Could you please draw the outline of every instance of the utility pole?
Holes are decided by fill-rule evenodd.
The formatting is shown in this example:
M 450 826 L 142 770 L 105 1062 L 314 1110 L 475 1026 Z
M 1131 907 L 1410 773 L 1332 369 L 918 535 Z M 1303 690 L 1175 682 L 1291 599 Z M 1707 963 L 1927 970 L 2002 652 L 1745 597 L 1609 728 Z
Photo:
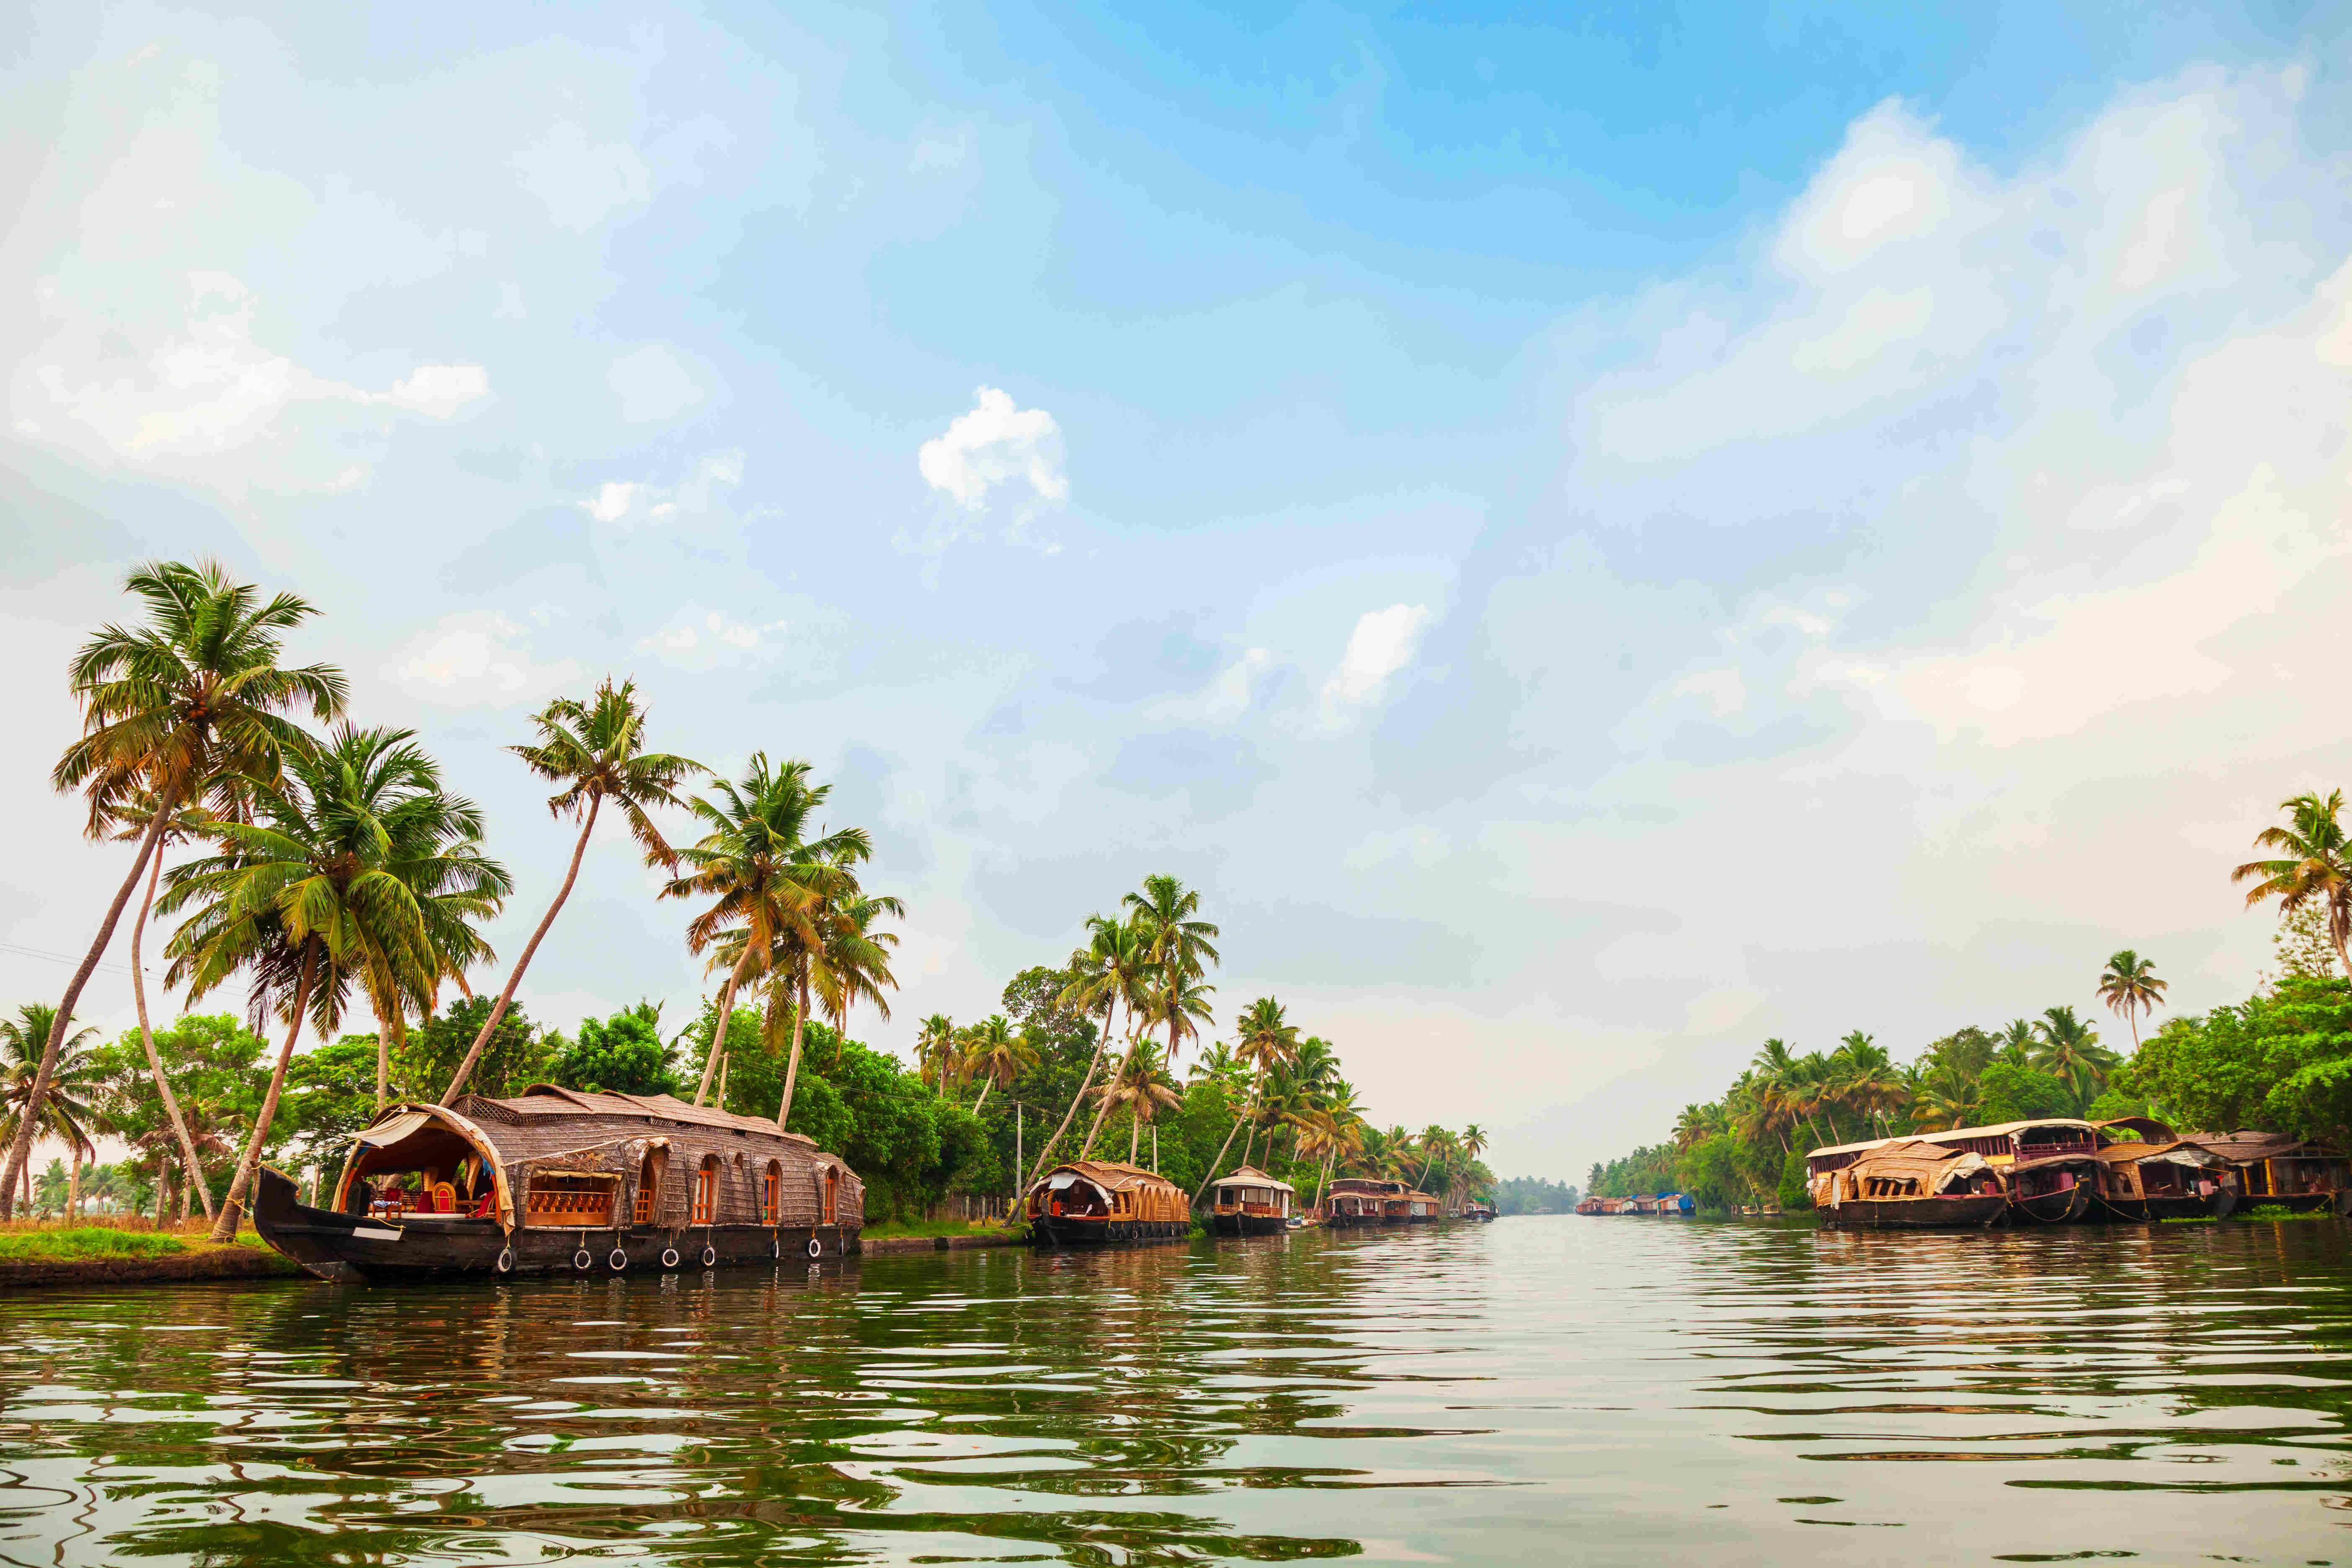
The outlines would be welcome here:
M 1013 1174 L 1014 1195 L 1017 1199 L 1019 1195 L 1017 1188 L 1021 1172 L 1026 1168 L 1024 1152 L 1024 1132 L 1025 1111 L 1025 1105 L 1016 1100 L 1016 1160 Z
M 1155 1175 L 1160 1173 L 1160 1157 L 1158 1146 L 1157 1130 L 1156 1122 L 1152 1127 L 1152 1171 Z

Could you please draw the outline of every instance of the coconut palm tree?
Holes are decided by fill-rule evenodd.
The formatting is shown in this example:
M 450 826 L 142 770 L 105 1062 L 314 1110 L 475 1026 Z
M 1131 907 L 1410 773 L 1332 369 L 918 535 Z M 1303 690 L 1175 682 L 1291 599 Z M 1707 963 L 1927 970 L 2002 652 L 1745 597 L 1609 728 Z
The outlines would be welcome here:
M 494 907 L 503 874 L 470 852 L 470 839 L 453 848 L 416 825 L 444 823 L 449 807 L 436 768 L 404 731 L 359 731 L 345 726 L 325 743 L 291 749 L 276 781 L 252 786 L 252 822 L 216 821 L 209 831 L 217 853 L 173 868 L 158 906 L 165 914 L 192 906 L 194 911 L 171 940 L 167 984 L 186 985 L 193 1003 L 241 972 L 248 975 L 255 1016 L 276 1012 L 289 1027 L 247 1142 L 213 1228 L 215 1240 L 229 1241 L 270 1131 L 288 1068 L 306 1016 L 325 1035 L 339 1030 L 352 987 L 372 991 L 383 976 L 435 973 L 439 964 L 416 887 L 450 893 L 469 878 L 477 913 Z M 419 871 L 418 862 L 446 849 L 447 864 Z
M 880 917 L 905 918 L 904 903 L 894 896 L 864 894 L 861 890 L 833 903 L 824 924 L 824 940 L 812 970 L 814 990 L 820 1010 L 835 1030 L 835 1066 L 846 1040 L 849 1011 L 861 1000 L 873 1005 L 886 1024 L 891 1016 L 884 992 L 897 986 L 887 961 L 901 939 L 894 932 L 875 928 Z
M 1954 1129 L 1971 1121 L 1981 1110 L 1981 1096 L 1976 1081 L 1951 1066 L 1944 1064 L 1930 1070 L 1916 1089 L 1912 1110 L 1916 1123 L 1941 1124 L 1945 1130 Z
M 2034 1026 L 2038 1045 L 2032 1066 L 2065 1081 L 2076 1098 L 2078 1111 L 2105 1082 L 2119 1058 L 2099 1045 L 2097 1034 L 2067 1005 L 2049 1008 Z
M 1254 1142 L 1258 1104 L 1268 1074 L 1276 1066 L 1294 1060 L 1298 1040 L 1297 1026 L 1288 1023 L 1281 1004 L 1271 996 L 1255 1000 L 1237 1021 L 1240 1037 L 1234 1054 L 1253 1070 L 1251 1096 L 1192 1199 L 1196 1207 L 1210 1183 L 1223 1173 L 1223 1164 L 1233 1137 L 1245 1122 L 1251 1126 Z M 1242 1163 L 1248 1162 L 1250 1145 L 1246 1142 Z
M 1171 1061 L 1183 1040 L 1198 1038 L 1202 1026 L 1212 1022 L 1213 1016 L 1209 999 L 1215 990 L 1193 973 L 1162 971 L 1156 985 L 1150 972 L 1143 976 L 1144 993 L 1132 1005 L 1133 1037 L 1128 1053 L 1130 1063 L 1144 1047 L 1150 1028 L 1165 1027 L 1170 1044 L 1168 1054 Z M 1098 1136 L 1112 1101 L 1103 1100 L 1081 1150 L 1081 1158 L 1090 1152 Z M 1110 1081 L 1117 1082 L 1129 1071 L 1123 1066 Z
M 255 588 L 233 582 L 221 565 L 206 563 L 142 563 L 128 574 L 124 587 L 145 605 L 145 624 L 134 628 L 110 625 L 82 647 L 69 665 L 69 685 L 83 711 L 83 735 L 65 752 L 51 774 L 54 788 L 85 793 L 91 836 L 104 835 L 120 810 L 144 792 L 156 798 L 149 829 L 56 1010 L 58 1029 L 71 1016 L 168 824 L 202 781 L 228 774 L 268 776 L 302 732 L 284 715 L 305 707 L 322 723 L 341 711 L 348 686 L 342 673 L 324 664 L 281 668 L 282 636 L 315 613 L 301 598 L 282 593 L 264 602 Z M 0 1219 L 7 1216 L 29 1152 L 34 1122 L 20 1126 L 0 1174 Z M 36 1100 L 45 1093 L 63 1037 L 47 1044 L 33 1083 Z
M 949 1016 L 935 1012 L 919 1024 L 915 1050 L 920 1080 L 939 1093 L 944 1093 L 949 1077 L 960 1071 L 965 1040 Z
M 1138 1159 L 1141 1127 L 1154 1121 L 1160 1109 L 1181 1106 L 1181 1096 L 1169 1084 L 1157 1053 L 1147 1040 L 1125 1058 L 1117 1074 L 1097 1091 L 1106 1107 L 1115 1107 L 1130 1117 L 1130 1165 Z
M 1426 1191 L 1425 1185 L 1430 1171 L 1443 1161 L 1449 1159 L 1454 1152 L 1451 1131 L 1433 1122 L 1418 1135 L 1416 1141 L 1424 1157 L 1421 1173 L 1415 1184 L 1417 1189 Z
M 1051 1154 L 1073 1121 L 1079 1106 L 1087 1099 L 1113 1037 L 1113 1018 L 1122 1004 L 1130 1013 L 1130 1035 L 1136 1032 L 1135 1017 L 1148 994 L 1153 968 L 1148 938 L 1132 922 L 1097 914 L 1087 919 L 1088 946 L 1073 953 L 1069 967 L 1071 980 L 1060 995 L 1061 1004 L 1087 1015 L 1101 1008 L 1105 1022 L 1087 1072 L 1060 1124 L 1041 1150 L 1024 1185 L 1033 1185 L 1047 1167 Z
M 1458 1143 L 1464 1156 L 1474 1162 L 1479 1159 L 1489 1145 L 1488 1136 L 1482 1127 L 1475 1123 L 1465 1127 L 1459 1136 Z M 1719 1130 L 1723 1114 L 1719 1107 L 1710 1107 L 1714 1113 L 1713 1121 Z
M 1015 1033 L 1003 1015 L 995 1015 L 971 1028 L 965 1038 L 960 1067 L 963 1079 L 979 1078 L 982 1083 L 982 1093 L 971 1108 L 976 1114 L 983 1105 L 991 1089 L 1000 1085 L 1009 1087 L 1018 1077 L 1035 1068 L 1041 1057 L 1027 1035 Z
M 1146 938 L 1150 960 L 1162 970 L 1162 992 L 1178 993 L 1184 982 L 1196 981 L 1221 957 L 1213 942 L 1221 934 L 1217 926 L 1198 918 L 1201 899 L 1197 891 L 1186 889 L 1179 878 L 1163 874 L 1145 877 L 1141 889 L 1123 896 L 1122 906 Z M 1180 1024 L 1184 1010 L 1178 1007 L 1156 1021 L 1168 1027 L 1167 1063 L 1172 1068 L 1184 1031 Z
M 92 1026 L 62 1033 L 56 1026 L 52 1009 L 45 1003 L 22 1004 L 15 1018 L 0 1020 L 0 1126 L 9 1137 L 29 1124 L 34 1141 L 53 1136 L 65 1142 L 74 1160 L 73 1185 L 78 1188 L 79 1164 L 95 1151 L 90 1132 L 98 1122 L 89 1051 L 99 1034 Z M 40 1069 L 51 1035 L 63 1035 L 46 1085 L 40 1085 Z M 31 1170 L 28 1162 L 19 1181 L 30 1192 Z
M 2345 804 L 2343 792 L 2336 789 L 2324 797 L 2310 792 L 2284 801 L 2279 808 L 2289 814 L 2289 824 L 2267 828 L 2254 839 L 2259 847 L 2285 852 L 2281 858 L 2251 861 L 2237 867 L 2231 876 L 2233 883 L 2255 882 L 2245 898 L 2248 908 L 2274 898 L 2284 914 L 2315 905 L 2324 912 L 2328 935 L 2348 975 L 2352 975 L 2352 846 L 2340 821 Z
M 512 1003 L 513 996 L 536 952 L 573 889 L 585 851 L 604 805 L 610 802 L 623 816 L 648 866 L 676 867 L 677 858 L 648 814 L 650 806 L 679 805 L 677 791 L 689 776 L 708 771 L 685 757 L 643 751 L 645 713 L 635 700 L 633 681 L 614 684 L 607 678 L 588 700 L 559 699 L 533 717 L 537 741 L 507 748 L 533 773 L 560 787 L 548 802 L 551 816 L 577 817 L 583 823 L 563 881 L 515 963 L 499 996 L 440 1099 L 441 1105 L 453 1103 Z
M 2112 954 L 2099 980 L 2098 995 L 2113 1011 L 2125 1017 L 2131 1029 L 2135 1053 L 2137 1049 L 2137 1017 L 2161 1005 L 2168 983 L 2157 977 L 2152 962 L 2141 958 L 2132 950 L 2126 949 Z

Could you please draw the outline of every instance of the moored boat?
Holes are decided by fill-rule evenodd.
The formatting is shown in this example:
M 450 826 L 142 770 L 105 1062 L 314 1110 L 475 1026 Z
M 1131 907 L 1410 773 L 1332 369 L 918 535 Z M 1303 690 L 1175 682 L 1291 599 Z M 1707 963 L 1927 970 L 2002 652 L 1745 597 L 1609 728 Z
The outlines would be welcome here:
M 1465 1203 L 1460 1213 L 1460 1217 L 1465 1220 L 1479 1223 L 1490 1223 L 1497 1217 L 1497 1212 L 1493 1203 L 1482 1200 L 1471 1200 Z
M 2031 1224 L 2069 1223 L 2087 1216 L 2098 1178 L 2100 1137 L 2091 1122 L 2073 1118 L 2049 1118 L 1914 1134 L 1903 1139 L 1883 1139 L 1815 1149 L 1807 1155 L 1809 1179 L 1817 1186 L 1822 1176 L 1848 1167 L 1896 1142 L 1919 1142 L 1979 1155 L 2000 1177 L 2010 1196 L 2011 1220 Z
M 2168 1125 L 2149 1118 L 2125 1118 L 2098 1123 L 2101 1133 L 2113 1139 L 2098 1150 L 2100 1171 L 2090 1218 L 2147 1223 L 2168 1219 L 2226 1218 L 2239 1202 L 2240 1177 L 2230 1163 L 2201 1144 L 2183 1139 Z
M 1039 1245 L 1082 1246 L 1181 1237 L 1191 1234 L 1191 1215 L 1187 1194 L 1151 1171 L 1121 1163 L 1079 1160 L 1055 1166 L 1030 1188 L 1024 1205 L 1033 1241 Z
M 1915 1139 L 1888 1140 L 1853 1160 L 1812 1178 L 1811 1192 L 1825 1226 L 1835 1228 L 1985 1228 L 2004 1221 L 2011 1201 L 2000 1176 L 1981 1154 Z
M 1245 1165 L 1211 1185 L 1212 1201 L 1209 1216 L 1212 1229 L 1218 1235 L 1239 1236 L 1271 1234 L 1288 1228 L 1296 1189 L 1262 1171 Z
M 2264 1207 L 2283 1208 L 2297 1213 L 2331 1212 L 2343 1216 L 2352 1212 L 2352 1174 L 2344 1153 L 2329 1145 L 2257 1130 L 2221 1134 L 2190 1133 L 2184 1136 L 2230 1163 L 2241 1177 L 2238 1212 Z
M 584 1092 L 540 1084 L 509 1100 L 464 1095 L 453 1106 L 391 1105 L 354 1136 L 328 1208 L 302 1205 L 293 1182 L 271 1169 L 261 1172 L 253 1218 L 261 1239 L 313 1274 L 340 1282 L 542 1272 L 604 1272 L 836 1258 L 856 1249 L 863 1223 L 863 1185 L 844 1163 L 801 1134 L 779 1131 L 771 1120 L 688 1105 L 671 1097 Z
M 1329 1186 L 1328 1225 L 1343 1229 L 1403 1222 L 1402 1198 L 1409 1190 L 1403 1182 L 1351 1177 L 1336 1180 Z M 1391 1204 L 1398 1205 L 1391 1217 Z

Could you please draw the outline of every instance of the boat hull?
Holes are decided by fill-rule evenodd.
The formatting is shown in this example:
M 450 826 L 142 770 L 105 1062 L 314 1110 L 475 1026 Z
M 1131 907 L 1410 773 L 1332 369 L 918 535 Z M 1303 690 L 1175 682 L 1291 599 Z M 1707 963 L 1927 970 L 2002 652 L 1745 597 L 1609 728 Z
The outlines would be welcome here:
M 1235 1237 L 1256 1236 L 1281 1233 L 1289 1227 L 1284 1216 L 1268 1215 L 1232 1214 L 1218 1214 L 1211 1216 L 1210 1222 L 1213 1233 L 1220 1236 Z
M 1063 1247 L 1095 1247 L 1182 1238 L 1191 1234 L 1188 1222 L 1097 1219 L 1049 1215 L 1031 1220 L 1031 1238 L 1033 1245 Z
M 833 1261 L 859 1248 L 857 1226 L 776 1227 L 725 1224 L 677 1230 L 632 1226 L 583 1230 L 526 1226 L 509 1237 L 493 1220 L 412 1216 L 395 1224 L 302 1205 L 290 1179 L 265 1166 L 260 1173 L 253 1219 L 257 1235 L 272 1247 L 320 1279 L 340 1283 L 382 1283 L 471 1277 L 492 1279 L 525 1274 L 654 1272 L 773 1263 L 781 1260 Z
M 2090 1217 L 2115 1223 L 2151 1223 L 2177 1219 L 2224 1219 L 2235 1211 L 2239 1202 L 2237 1192 L 2228 1187 L 2218 1187 L 2210 1197 L 2191 1194 L 2163 1194 L 2136 1197 L 2125 1196 L 2102 1198 Z
M 1986 1228 L 2001 1222 L 2010 1203 L 2005 1194 L 1994 1194 L 1949 1195 L 1882 1200 L 1851 1199 L 1820 1211 L 1824 1227 L 1842 1229 L 1952 1229 Z
M 2078 1182 L 2066 1190 L 2009 1199 L 2011 1222 L 2024 1225 L 2073 1223 L 2084 1219 L 2092 1205 L 2093 1187 L 2086 1182 Z
M 2334 1191 L 2277 1194 L 2260 1194 L 2242 1197 L 2238 1205 L 2241 1211 L 2257 1208 L 2278 1208 L 2299 1214 L 2331 1212 L 2341 1217 L 2352 1215 L 2352 1188 Z
M 1345 1229 L 1376 1227 L 1383 1223 L 1381 1216 L 1342 1213 L 1334 1213 L 1324 1221 L 1327 1227 Z

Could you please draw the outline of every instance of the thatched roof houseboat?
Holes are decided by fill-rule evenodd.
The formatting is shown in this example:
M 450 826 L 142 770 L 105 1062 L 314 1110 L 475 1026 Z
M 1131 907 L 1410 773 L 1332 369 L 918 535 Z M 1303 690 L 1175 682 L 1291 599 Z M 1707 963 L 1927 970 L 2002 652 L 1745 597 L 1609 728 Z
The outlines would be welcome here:
M 2100 1138 L 2092 1122 L 2074 1118 L 2046 1118 L 1915 1134 L 1904 1140 L 1977 1154 L 2000 1175 L 2011 1199 L 2011 1219 L 2031 1223 L 2064 1223 L 2089 1217 L 2100 1170 Z M 1823 1178 L 1899 1140 L 1882 1139 L 1816 1149 L 1808 1153 L 1809 1189 L 1818 1208 L 1828 1192 Z
M 1237 1236 L 1269 1234 L 1287 1229 L 1296 1188 L 1254 1167 L 1245 1165 L 1211 1185 L 1210 1227 L 1218 1235 Z
M 2000 1178 L 1982 1154 L 1913 1138 L 1886 1141 L 1862 1152 L 1857 1158 L 1813 1178 L 1814 1198 L 1825 1225 L 1838 1228 L 1976 1228 L 1992 1226 L 2006 1217 L 2010 1201 Z
M 1070 1246 L 1177 1237 L 1190 1235 L 1190 1198 L 1181 1188 L 1154 1173 L 1129 1163 L 1080 1160 L 1055 1166 L 1029 1189 L 1024 1205 L 1033 1241 L 1040 1245 Z
M 840 1158 L 763 1119 L 689 1105 L 672 1097 L 583 1092 L 541 1083 L 509 1100 L 464 1095 L 452 1106 L 390 1105 L 354 1137 L 327 1208 L 302 1205 L 289 1179 L 266 1170 L 256 1197 L 255 1226 L 265 1241 L 314 1274 L 341 1282 L 469 1273 L 602 1272 L 833 1258 L 856 1250 L 863 1223 L 863 1184 Z
M 1404 1202 L 1411 1190 L 1404 1182 L 1349 1176 L 1333 1181 L 1328 1188 L 1328 1224 L 1341 1228 L 1405 1223 Z
M 2229 1163 L 2239 1173 L 2242 1184 L 2240 1207 L 2283 1207 L 2297 1212 L 2331 1211 L 2340 1215 L 2352 1212 L 2352 1174 L 2344 1153 L 2331 1146 L 2286 1135 L 2255 1131 L 2217 1134 L 2192 1132 L 2184 1137 Z

